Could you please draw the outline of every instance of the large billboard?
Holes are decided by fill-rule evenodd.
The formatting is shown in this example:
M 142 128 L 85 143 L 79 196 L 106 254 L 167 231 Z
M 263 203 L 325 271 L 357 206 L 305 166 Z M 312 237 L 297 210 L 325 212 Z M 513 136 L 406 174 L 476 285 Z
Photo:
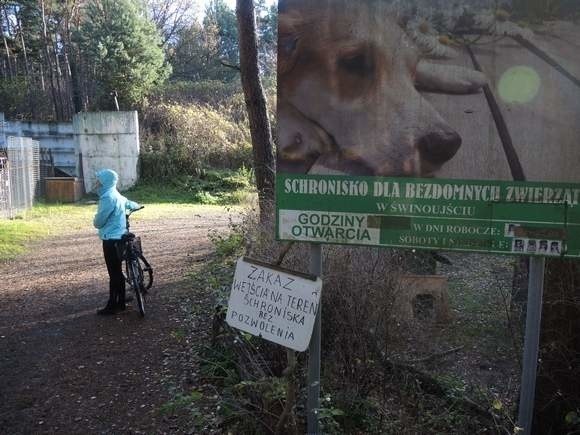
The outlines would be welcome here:
M 465 0 L 458 2 L 377 0 L 287 0 L 279 2 L 278 76 L 277 237 L 284 240 L 447 249 L 537 255 L 580 256 L 580 217 L 578 206 L 580 187 L 580 57 L 576 51 L 580 41 L 580 25 L 562 20 L 546 20 L 546 24 L 518 1 L 498 9 L 494 1 Z M 560 2 L 570 16 L 580 15 L 580 3 Z

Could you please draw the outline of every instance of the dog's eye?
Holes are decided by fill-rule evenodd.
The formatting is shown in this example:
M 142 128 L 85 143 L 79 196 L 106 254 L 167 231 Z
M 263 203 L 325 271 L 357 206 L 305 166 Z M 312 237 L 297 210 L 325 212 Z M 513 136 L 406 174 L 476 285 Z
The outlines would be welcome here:
M 374 67 L 373 61 L 371 56 L 365 55 L 364 53 L 360 53 L 353 56 L 346 56 L 338 59 L 338 67 L 342 70 L 348 73 L 359 76 L 363 77 L 372 74 Z
M 287 36 L 285 37 L 280 37 L 279 40 L 279 46 L 280 50 L 289 55 L 293 53 L 297 46 L 298 41 L 296 37 L 291 36 Z

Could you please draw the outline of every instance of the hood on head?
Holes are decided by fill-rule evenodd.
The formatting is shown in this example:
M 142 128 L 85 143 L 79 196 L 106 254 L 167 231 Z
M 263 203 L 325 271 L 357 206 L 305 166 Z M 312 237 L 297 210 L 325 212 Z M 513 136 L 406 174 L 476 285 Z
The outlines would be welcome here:
M 101 184 L 101 188 L 100 191 L 105 191 L 111 188 L 116 187 L 118 180 L 118 174 L 114 171 L 110 169 L 104 169 L 97 172 L 96 175 L 97 178 Z

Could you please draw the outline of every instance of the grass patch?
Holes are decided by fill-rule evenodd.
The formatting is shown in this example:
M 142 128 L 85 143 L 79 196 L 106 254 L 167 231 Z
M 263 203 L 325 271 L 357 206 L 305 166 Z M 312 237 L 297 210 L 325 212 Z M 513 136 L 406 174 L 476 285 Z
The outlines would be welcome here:
M 45 237 L 48 233 L 48 228 L 43 224 L 36 222 L 29 222 L 16 219 L 14 220 L 4 220 L 0 221 L 0 260 L 4 260 L 12 258 L 24 252 L 26 244 L 33 240 L 41 237 Z
M 253 170 L 243 168 L 236 171 L 225 170 L 215 171 L 202 171 L 198 176 L 179 176 L 170 180 L 142 182 L 122 194 L 146 206 L 144 210 L 137 213 L 132 217 L 132 222 L 160 219 L 177 215 L 186 216 L 202 212 L 212 205 L 219 206 L 249 203 L 255 196 Z M 10 260 L 25 252 L 28 245 L 36 240 L 51 236 L 89 229 L 93 229 L 92 220 L 95 213 L 98 199 L 96 195 L 89 195 L 82 201 L 75 204 L 58 204 L 38 203 L 31 209 L 12 219 L 0 219 L 0 261 Z
M 163 180 L 153 180 L 143 181 L 128 191 L 126 195 L 137 202 L 150 203 L 197 204 L 210 205 L 236 205 L 250 202 L 255 195 L 254 176 L 252 169 L 242 168 L 236 171 L 226 170 L 208 170 L 196 175 L 182 175 Z
M 12 219 L 6 219 L 0 220 L 0 260 L 9 260 L 25 252 L 28 245 L 32 242 L 52 235 L 65 233 L 80 229 L 92 224 L 92 216 L 95 210 L 95 206 L 81 205 L 40 204 Z
M 483 353 L 489 353 L 490 357 L 500 349 L 506 352 L 513 352 L 514 340 L 519 334 L 513 335 L 520 325 L 513 323 L 515 314 L 511 312 L 509 305 L 511 294 L 510 281 L 506 281 L 506 277 L 510 274 L 511 263 L 504 258 L 489 256 L 478 262 L 474 257 L 462 267 L 464 271 L 476 261 L 479 267 L 477 271 L 473 270 L 468 274 L 457 276 L 450 281 L 448 291 L 450 306 L 456 314 L 455 322 L 448 328 L 450 338 L 455 345 L 477 346 Z
M 200 401 L 203 397 L 203 393 L 196 390 L 192 390 L 187 394 L 178 394 L 171 400 L 162 405 L 159 409 L 159 413 L 162 415 L 174 415 L 179 411 L 183 409 L 192 409 L 195 403 Z
M 32 242 L 49 237 L 73 233 L 79 231 L 93 231 L 97 241 L 97 231 L 93 227 L 92 220 L 97 208 L 96 201 L 83 202 L 75 204 L 49 204 L 39 203 L 31 209 L 14 219 L 0 219 L 0 261 L 10 260 L 26 252 Z M 170 218 L 174 216 L 189 217 L 193 220 L 197 214 L 208 212 L 212 209 L 223 210 L 221 206 L 214 207 L 200 204 L 176 203 L 155 203 L 148 200 L 153 198 L 136 199 L 131 193 L 125 193 L 129 198 L 134 199 L 145 205 L 145 209 L 133 215 L 131 219 L 133 224 L 137 223 L 135 230 L 139 232 L 139 223 L 149 221 Z
M 202 392 L 195 390 L 193 390 L 185 394 L 179 393 L 171 400 L 160 406 L 157 410 L 158 415 L 163 416 L 172 417 L 182 415 L 188 418 L 189 423 L 195 431 L 191 433 L 197 433 L 201 427 L 206 423 L 206 417 L 199 407 L 204 397 Z
M 89 203 L 85 202 L 70 204 L 62 204 L 38 203 L 23 215 L 23 219 L 28 222 L 45 226 L 47 229 L 47 235 L 56 234 L 68 233 L 86 228 L 87 224 L 92 227 L 92 219 L 96 210 L 96 203 Z

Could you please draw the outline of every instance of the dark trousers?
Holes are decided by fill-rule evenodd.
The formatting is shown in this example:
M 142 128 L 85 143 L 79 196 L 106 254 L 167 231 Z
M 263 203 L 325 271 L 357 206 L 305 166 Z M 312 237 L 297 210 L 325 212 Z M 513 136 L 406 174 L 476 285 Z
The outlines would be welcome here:
M 109 276 L 109 287 L 110 293 L 109 300 L 107 304 L 109 306 L 124 307 L 125 303 L 125 281 L 122 269 L 122 261 L 117 252 L 116 245 L 120 240 L 103 240 L 103 248 L 104 256 Z

